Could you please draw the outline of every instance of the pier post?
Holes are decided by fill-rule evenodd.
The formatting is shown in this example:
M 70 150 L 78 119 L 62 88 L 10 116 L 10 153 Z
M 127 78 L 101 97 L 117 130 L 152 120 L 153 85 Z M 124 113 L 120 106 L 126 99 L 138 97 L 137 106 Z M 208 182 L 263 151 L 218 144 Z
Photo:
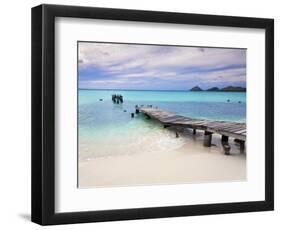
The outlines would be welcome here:
M 223 143 L 223 147 L 225 154 L 226 155 L 230 155 L 230 150 L 231 148 L 228 142 L 223 142 L 222 145 Z
M 245 141 L 238 139 L 234 139 L 234 141 L 240 145 L 240 153 L 244 153 L 245 151 Z
M 211 146 L 212 136 L 212 132 L 205 131 L 204 136 L 204 146 L 206 147 L 210 147 Z
M 196 129 L 193 129 L 193 135 L 197 134 L 196 133 Z
M 224 135 L 222 135 L 221 140 L 222 145 L 224 150 L 225 155 L 229 155 L 230 154 L 230 150 L 231 148 L 228 141 L 229 141 L 229 137 Z
M 240 144 L 240 153 L 244 153 L 245 149 L 245 141 L 242 141 L 241 139 Z
M 222 135 L 221 140 L 222 143 L 227 142 L 228 142 L 229 138 L 228 136 Z

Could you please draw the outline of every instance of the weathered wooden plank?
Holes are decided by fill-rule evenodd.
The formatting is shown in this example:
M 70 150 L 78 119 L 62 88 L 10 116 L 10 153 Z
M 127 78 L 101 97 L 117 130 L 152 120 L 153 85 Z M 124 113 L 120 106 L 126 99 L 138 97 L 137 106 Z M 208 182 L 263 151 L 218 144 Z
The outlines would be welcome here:
M 241 134 L 246 133 L 246 129 L 242 129 L 241 131 L 237 131 L 236 133 Z
M 232 127 L 230 128 L 224 128 L 224 130 L 231 132 L 235 132 L 235 133 L 242 130 L 244 128 L 238 127 L 234 128 Z
M 215 124 L 217 125 L 211 124 L 209 122 L 208 126 L 211 127 L 215 127 L 213 128 L 220 127 L 224 127 L 235 128 L 240 127 L 245 128 L 245 126 L 240 124 L 239 125 L 237 124 L 226 123 L 220 124 Z

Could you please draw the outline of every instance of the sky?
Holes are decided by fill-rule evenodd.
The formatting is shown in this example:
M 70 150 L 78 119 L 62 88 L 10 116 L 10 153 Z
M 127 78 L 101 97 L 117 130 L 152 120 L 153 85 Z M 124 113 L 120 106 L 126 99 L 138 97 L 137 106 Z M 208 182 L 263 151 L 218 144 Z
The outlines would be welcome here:
M 176 46 L 152 45 L 126 44 L 110 43 L 78 42 L 78 59 L 79 88 L 92 89 L 108 89 L 151 90 L 188 90 L 196 85 L 203 89 L 207 89 L 211 87 L 239 86 L 246 87 L 246 49 L 215 48 Z

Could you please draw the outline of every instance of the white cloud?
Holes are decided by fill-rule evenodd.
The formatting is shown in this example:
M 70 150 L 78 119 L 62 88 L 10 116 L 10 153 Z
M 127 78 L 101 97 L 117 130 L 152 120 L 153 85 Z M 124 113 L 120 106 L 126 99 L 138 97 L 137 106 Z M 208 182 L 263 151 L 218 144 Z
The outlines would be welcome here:
M 221 81 L 230 82 L 241 82 L 246 81 L 246 51 L 241 49 L 204 48 L 191 47 L 167 46 L 135 45 L 102 43 L 95 43 L 79 42 L 79 69 L 90 68 L 98 68 L 111 74 L 117 80 L 135 79 L 140 78 L 153 77 L 165 80 L 165 79 L 176 80 L 193 79 L 195 78 L 211 82 Z

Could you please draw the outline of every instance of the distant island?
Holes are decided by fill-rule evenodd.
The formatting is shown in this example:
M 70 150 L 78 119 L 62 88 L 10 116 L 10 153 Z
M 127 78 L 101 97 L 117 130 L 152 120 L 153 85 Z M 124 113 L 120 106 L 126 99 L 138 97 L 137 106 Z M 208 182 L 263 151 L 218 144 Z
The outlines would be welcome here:
M 213 87 L 206 90 L 201 89 L 199 86 L 194 86 L 196 87 L 191 88 L 190 91 L 199 92 L 197 91 L 202 91 L 219 92 L 246 92 L 246 88 L 237 86 L 228 86 L 220 89 L 217 87 Z
M 198 86 L 196 86 L 191 89 L 189 90 L 192 91 L 204 91 Z
M 219 91 L 221 90 L 217 87 L 213 87 L 206 90 L 207 91 Z

